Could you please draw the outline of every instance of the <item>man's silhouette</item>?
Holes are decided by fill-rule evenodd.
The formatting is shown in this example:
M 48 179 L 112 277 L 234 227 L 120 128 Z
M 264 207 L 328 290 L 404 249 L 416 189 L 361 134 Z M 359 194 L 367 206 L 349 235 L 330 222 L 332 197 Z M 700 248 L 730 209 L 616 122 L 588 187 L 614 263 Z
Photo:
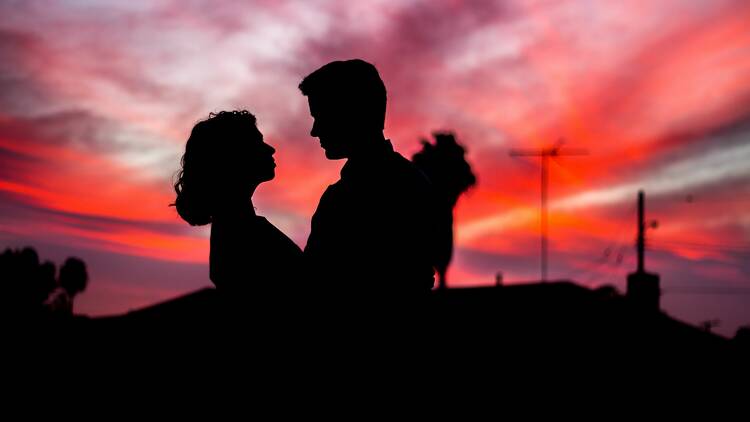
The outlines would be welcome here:
M 314 119 L 311 136 L 318 137 L 328 159 L 347 159 L 339 181 L 327 188 L 312 219 L 312 230 L 304 252 L 311 276 L 319 287 L 330 293 L 365 294 L 369 297 L 403 298 L 428 292 L 434 285 L 434 254 L 435 218 L 433 214 L 434 194 L 428 180 L 413 164 L 396 152 L 383 134 L 386 108 L 386 89 L 375 67 L 361 60 L 331 62 L 304 78 L 299 87 L 308 100 L 311 114 Z

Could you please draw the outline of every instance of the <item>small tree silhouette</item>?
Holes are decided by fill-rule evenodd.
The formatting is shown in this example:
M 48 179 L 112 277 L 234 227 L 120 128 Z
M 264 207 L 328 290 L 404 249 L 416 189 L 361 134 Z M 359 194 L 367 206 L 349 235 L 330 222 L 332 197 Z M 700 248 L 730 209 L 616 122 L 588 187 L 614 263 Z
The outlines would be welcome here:
M 3 312 L 35 318 L 41 315 L 47 315 L 51 312 L 56 315 L 72 313 L 72 300 L 74 296 L 85 290 L 88 282 L 88 276 L 85 263 L 77 258 L 68 258 L 60 270 L 59 276 L 56 278 L 56 265 L 50 261 L 40 263 L 39 256 L 34 248 L 27 247 L 21 250 L 15 250 L 8 248 L 0 255 L 0 280 L 4 295 L 8 298 L 7 305 L 3 308 Z
M 27 247 L 21 250 L 6 249 L 0 258 L 0 277 L 4 293 L 9 299 L 7 303 L 7 310 L 11 313 L 19 313 L 28 314 L 37 311 L 41 306 L 43 291 L 42 275 L 46 272 L 40 265 L 38 254 L 33 248 Z
M 437 132 L 432 134 L 436 142 L 432 143 L 427 140 L 422 140 L 422 150 L 413 156 L 412 161 L 431 181 L 437 192 L 442 209 L 437 213 L 441 216 L 440 223 L 448 234 L 437 247 L 437 257 L 436 268 L 438 272 L 438 285 L 441 289 L 446 287 L 446 272 L 452 258 L 453 250 L 453 210 L 459 197 L 478 181 L 465 157 L 466 151 L 464 147 L 457 142 L 454 134 L 450 132 Z
M 46 261 L 40 265 L 37 272 L 37 278 L 34 283 L 33 290 L 34 288 L 34 303 L 37 304 L 43 303 L 57 286 L 56 273 L 56 265 L 50 261 Z
M 68 294 L 71 302 L 70 306 L 72 311 L 73 300 L 76 295 L 84 291 L 88 283 L 88 275 L 85 263 L 80 259 L 73 257 L 69 257 L 60 269 L 59 280 L 59 284 Z

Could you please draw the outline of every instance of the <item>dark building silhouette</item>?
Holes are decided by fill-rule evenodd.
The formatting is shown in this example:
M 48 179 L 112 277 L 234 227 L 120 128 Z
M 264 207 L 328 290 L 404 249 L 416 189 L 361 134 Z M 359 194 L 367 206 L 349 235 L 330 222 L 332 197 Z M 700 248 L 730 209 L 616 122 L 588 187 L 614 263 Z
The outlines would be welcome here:
M 400 319 L 395 323 L 384 317 L 375 324 L 337 313 L 338 324 L 320 325 L 314 303 L 281 319 L 275 317 L 262 320 L 265 331 L 295 341 L 299 337 L 311 342 L 326 338 L 334 344 L 344 343 L 354 335 L 375 338 L 380 344 L 403 345 L 404 338 L 416 337 L 425 348 L 442 348 L 489 359 L 498 354 L 533 351 L 547 353 L 578 352 L 590 357 L 606 352 L 618 357 L 638 350 L 644 360 L 651 354 L 675 353 L 708 356 L 730 354 L 743 339 L 733 341 L 681 322 L 661 312 L 644 312 L 612 288 L 590 289 L 568 281 L 517 284 L 500 287 L 458 288 L 431 291 L 425 306 L 418 307 L 420 314 Z M 161 332 L 166 327 L 188 329 L 198 324 L 225 322 L 224 317 L 236 318 L 236 314 L 227 315 L 222 297 L 213 289 L 205 289 L 175 299 L 117 316 L 82 321 L 81 328 L 107 332 L 119 328 L 127 330 L 137 326 Z M 393 310 L 385 306 L 380 312 L 387 314 Z M 244 328 L 245 320 L 232 320 Z M 222 323 L 215 326 L 233 326 Z
M 745 326 L 739 327 L 735 335 L 732 340 L 733 344 L 735 345 L 736 349 L 744 353 L 745 358 L 750 357 L 750 324 Z

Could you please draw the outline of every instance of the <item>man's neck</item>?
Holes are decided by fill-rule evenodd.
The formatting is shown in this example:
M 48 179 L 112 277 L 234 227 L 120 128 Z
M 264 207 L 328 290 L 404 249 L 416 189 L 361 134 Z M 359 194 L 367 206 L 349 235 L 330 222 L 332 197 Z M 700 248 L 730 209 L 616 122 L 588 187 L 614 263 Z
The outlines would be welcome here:
M 382 132 L 376 132 L 378 133 L 369 134 L 358 139 L 354 140 L 356 147 L 348 158 L 351 160 L 357 161 L 361 159 L 366 159 L 374 154 L 380 153 L 383 149 L 383 147 L 387 140 Z

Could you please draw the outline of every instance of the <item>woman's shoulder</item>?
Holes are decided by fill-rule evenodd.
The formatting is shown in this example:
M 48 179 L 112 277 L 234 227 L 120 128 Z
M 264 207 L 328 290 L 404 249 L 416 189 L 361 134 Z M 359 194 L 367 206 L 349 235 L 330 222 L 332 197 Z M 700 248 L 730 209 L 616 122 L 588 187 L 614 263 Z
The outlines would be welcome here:
M 301 249 L 285 234 L 263 216 L 256 216 L 256 220 L 255 223 L 257 230 L 265 236 L 276 240 L 284 246 L 284 247 L 298 251 L 301 256 Z
M 286 235 L 263 216 L 253 215 L 239 219 L 218 221 L 212 224 L 211 235 L 211 246 L 223 249 L 228 248 L 235 250 L 258 250 L 264 253 L 271 253 L 302 254 L 301 249 Z
M 218 286 L 216 278 L 232 280 L 252 280 L 268 282 L 275 280 L 290 280 L 296 277 L 300 267 L 302 258 L 302 251 L 296 244 L 264 217 L 260 216 L 254 216 L 233 222 L 224 220 L 212 227 L 211 236 L 210 264 L 213 281 Z

